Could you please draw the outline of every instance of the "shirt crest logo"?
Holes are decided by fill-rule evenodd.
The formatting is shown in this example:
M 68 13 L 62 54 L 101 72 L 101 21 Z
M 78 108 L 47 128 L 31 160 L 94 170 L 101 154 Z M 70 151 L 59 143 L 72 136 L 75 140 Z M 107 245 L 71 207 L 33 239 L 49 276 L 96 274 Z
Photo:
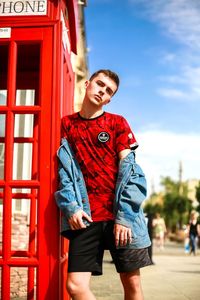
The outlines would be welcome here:
M 107 142 L 110 138 L 110 135 L 106 132 L 100 132 L 98 135 L 98 140 L 103 143 Z

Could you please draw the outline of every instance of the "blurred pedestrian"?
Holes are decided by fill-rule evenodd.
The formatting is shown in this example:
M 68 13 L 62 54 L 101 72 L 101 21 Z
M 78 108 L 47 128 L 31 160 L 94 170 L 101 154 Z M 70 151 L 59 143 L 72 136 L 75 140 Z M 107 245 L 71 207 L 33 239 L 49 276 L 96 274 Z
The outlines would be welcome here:
M 148 248 L 148 250 L 149 256 L 152 262 L 152 264 L 154 264 L 153 259 L 153 214 L 151 213 L 147 213 L 146 217 L 147 219 L 147 225 L 149 236 L 151 241 L 151 245 Z
M 161 250 L 165 249 L 164 248 L 164 244 L 165 236 L 166 232 L 167 232 L 165 223 L 164 218 L 163 219 L 160 215 L 160 213 L 156 213 L 156 215 L 154 219 L 152 224 L 154 229 L 154 235 L 156 242 L 156 246 Z
M 198 220 L 198 213 L 194 210 L 192 210 L 190 215 L 189 226 L 189 232 L 190 250 L 190 254 L 192 254 L 196 255 L 196 251 L 198 239 L 198 236 L 200 236 L 200 224 Z
M 186 254 L 190 252 L 190 246 L 189 231 L 189 224 L 183 226 L 184 234 L 184 251 Z

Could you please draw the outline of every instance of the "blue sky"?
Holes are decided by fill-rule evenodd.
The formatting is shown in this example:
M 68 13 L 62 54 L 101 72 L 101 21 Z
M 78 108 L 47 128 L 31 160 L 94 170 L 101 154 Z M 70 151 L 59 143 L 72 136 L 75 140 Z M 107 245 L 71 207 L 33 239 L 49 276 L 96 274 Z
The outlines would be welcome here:
M 106 108 L 107 111 L 123 115 L 128 121 L 140 145 L 137 151 L 137 157 L 147 175 L 150 188 L 153 183 L 156 190 L 160 189 L 160 176 L 171 176 L 174 180 L 178 179 L 179 162 L 182 161 L 183 167 L 183 179 L 200 179 L 200 63 L 200 4 L 199 0 L 190 1 L 186 0 L 122 0 L 89 0 L 88 5 L 85 9 L 85 14 L 89 69 L 91 73 L 100 68 L 110 68 L 118 73 L 121 80 L 120 89 Z

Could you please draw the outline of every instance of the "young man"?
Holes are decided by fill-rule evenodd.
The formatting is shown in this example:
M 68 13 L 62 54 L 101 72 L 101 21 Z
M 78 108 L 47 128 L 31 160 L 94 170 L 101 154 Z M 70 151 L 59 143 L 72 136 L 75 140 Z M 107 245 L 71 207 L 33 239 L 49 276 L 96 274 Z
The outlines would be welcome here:
M 62 212 L 62 235 L 70 239 L 68 267 L 67 289 L 73 300 L 91 300 L 95 298 L 89 287 L 91 275 L 101 275 L 104 249 L 109 249 L 122 283 L 126 300 L 142 300 L 143 298 L 140 280 L 140 268 L 151 264 L 147 248 L 150 244 L 145 219 L 142 211 L 141 204 L 146 195 L 146 183 L 144 175 L 141 169 L 135 162 L 135 155 L 133 150 L 138 146 L 133 133 L 125 119 L 118 115 L 104 112 L 103 107 L 109 103 L 119 86 L 119 79 L 116 73 L 109 70 L 98 70 L 85 84 L 86 92 L 80 112 L 62 118 L 62 144 L 58 151 L 59 163 L 60 188 L 55 194 L 57 203 Z

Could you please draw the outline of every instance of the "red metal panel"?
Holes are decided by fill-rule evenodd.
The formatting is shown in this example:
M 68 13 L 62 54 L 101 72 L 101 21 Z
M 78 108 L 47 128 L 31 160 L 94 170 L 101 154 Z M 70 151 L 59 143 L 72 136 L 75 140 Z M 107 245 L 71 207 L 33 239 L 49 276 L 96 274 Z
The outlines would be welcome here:
M 66 50 L 65 52 L 61 41 L 58 36 L 62 36 L 62 30 L 61 23 L 58 23 L 54 28 L 54 60 L 55 62 L 53 68 L 53 82 L 59 83 L 54 85 L 54 88 L 52 92 L 54 101 L 52 103 L 52 124 L 55 124 L 52 128 L 52 148 L 51 146 L 52 154 L 51 156 L 54 161 L 51 165 L 52 166 L 51 170 L 52 176 L 55 180 L 52 186 L 52 194 L 57 188 L 57 167 L 56 152 L 59 146 L 60 140 L 60 132 L 61 124 L 60 120 L 63 115 L 71 113 L 73 109 L 73 102 L 74 80 L 74 75 L 71 64 L 70 55 Z M 65 258 L 60 260 L 60 272 L 59 277 L 60 289 L 59 300 L 68 300 L 69 298 L 66 288 L 68 248 L 68 241 L 65 239 L 59 238 L 60 252 L 60 257 Z M 59 218 L 52 220 L 54 228 L 58 228 L 59 224 Z M 54 207 L 55 211 L 59 214 L 58 208 Z
M 13 114 L 9 109 L 7 113 L 6 120 L 5 143 L 5 166 L 4 170 L 5 176 L 5 184 L 3 206 L 3 234 L 2 238 L 3 244 L 2 250 L 3 254 L 3 260 L 6 262 L 10 260 L 11 254 L 11 193 L 11 189 L 7 183 L 11 180 L 12 174 L 12 161 L 13 129 Z M 10 42 L 9 57 L 8 80 L 8 90 L 7 103 L 8 109 L 12 106 L 15 96 L 16 72 L 16 66 L 17 48 L 15 42 Z M 3 264 L 2 271 L 2 299 L 9 299 L 10 295 L 10 269 L 8 264 Z
M 49 100 L 52 96 L 52 76 L 47 78 L 47 74 L 52 74 L 52 67 L 53 63 L 52 54 L 52 48 L 53 42 L 52 29 L 46 27 L 44 32 L 45 38 L 42 44 L 41 67 L 41 77 L 40 81 L 42 85 L 40 89 L 41 116 L 39 120 L 40 136 L 41 139 L 38 156 L 43 158 L 39 167 L 40 181 L 46 183 L 40 186 L 40 196 L 38 204 L 39 215 L 38 216 L 38 226 L 44 230 L 38 230 L 38 243 L 40 246 L 38 249 L 38 256 L 41 261 L 44 261 L 39 265 L 38 280 L 38 293 L 39 299 L 58 299 L 58 289 L 54 287 L 58 285 L 58 231 L 58 227 L 56 228 L 52 225 L 57 217 L 55 207 L 55 202 L 52 194 L 50 194 L 51 182 L 50 166 L 51 156 L 51 139 L 52 137 L 51 130 L 54 125 L 51 120 L 51 107 L 49 104 Z M 44 276 L 49 275 L 50 281 L 44 283 Z M 43 148 L 41 145 L 43 142 Z M 49 189 L 46 189 L 48 185 Z M 45 49 L 48 51 L 43 51 Z
M 34 300 L 34 270 L 35 272 L 34 268 L 29 267 L 31 268 L 28 269 L 28 291 L 27 300 Z
M 64 52 L 62 42 L 62 28 L 59 20 L 60 12 L 60 0 L 49 1 L 48 15 L 43 17 L 13 17 L 1 19 L 1 26 L 7 27 L 12 25 L 11 39 L 4 39 L 3 43 L 9 44 L 8 98 L 7 105 L 0 107 L 0 112 L 6 115 L 6 136 L 0 138 L 0 142 L 5 143 L 5 178 L 0 181 L 0 188 L 4 189 L 0 195 L 3 199 L 3 247 L 0 260 L 0 265 L 2 269 L 2 299 L 10 300 L 10 269 L 14 267 L 26 267 L 28 272 L 27 293 L 27 299 L 47 300 L 63 300 L 69 299 L 65 285 L 67 273 L 67 262 L 68 242 L 59 238 L 59 212 L 54 200 L 53 194 L 57 186 L 57 176 L 56 151 L 59 145 L 60 137 L 60 119 L 63 114 L 71 113 L 73 109 L 74 75 L 71 64 L 70 53 Z M 25 89 L 30 88 L 30 77 L 35 81 L 34 73 L 30 76 L 29 72 L 22 74 L 18 74 L 16 79 L 18 51 L 19 46 L 28 43 L 32 45 L 40 43 L 40 82 L 39 91 L 36 91 L 36 101 L 35 105 L 24 106 L 15 104 L 16 92 L 16 84 L 18 89 Z M 18 250 L 12 249 L 11 236 L 12 226 L 11 222 L 12 212 L 12 198 L 17 199 L 25 199 L 30 202 L 29 241 L 27 250 Z M 20 144 L 28 143 L 32 145 L 32 171 L 31 178 L 26 180 L 18 179 L 13 180 L 13 156 L 14 144 Z M 16 114 L 34 114 L 34 120 L 33 137 L 14 136 L 14 123 Z M 71 49 L 76 53 L 77 27 L 77 1 L 69 0 L 67 4 L 69 13 L 69 20 L 71 43 Z M 14 189 L 31 189 L 26 193 L 14 192 Z M 60 256 L 66 255 L 61 264 Z M 59 279 L 62 290 L 59 295 Z M 35 278 L 37 281 L 35 294 Z M 37 85 L 31 84 L 36 89 Z M 30 28 L 25 28 L 29 24 Z M 59 275 L 59 266 L 61 271 Z
M 35 273 L 37 273 L 37 283 L 36 300 L 43 300 L 45 299 L 52 300 L 58 299 L 59 295 L 58 282 L 59 278 L 58 274 L 59 254 L 58 250 L 59 244 L 59 230 L 58 225 L 54 229 L 52 220 L 58 219 L 58 215 L 52 193 L 52 175 L 50 171 L 50 166 L 53 162 L 51 155 L 51 144 L 52 134 L 51 130 L 54 126 L 51 119 L 52 90 L 53 42 L 53 31 L 51 26 L 44 28 L 12 28 L 12 38 L 10 42 L 8 84 L 8 97 L 7 106 L 1 107 L 0 111 L 6 113 L 6 133 L 5 138 L 1 138 L 2 142 L 5 142 L 5 155 L 6 159 L 5 168 L 5 180 L 1 180 L 1 185 L 4 189 L 3 198 L 3 242 L 2 257 L 0 261 L 2 268 L 2 299 L 6 300 L 10 300 L 10 267 L 26 267 L 28 271 L 27 294 L 27 299 L 35 299 L 34 288 Z M 17 48 L 20 43 L 26 44 L 31 41 L 41 42 L 40 79 L 39 98 L 38 105 L 32 106 L 15 106 L 16 90 L 16 76 L 17 54 Z M 29 199 L 30 205 L 29 242 L 28 251 L 16 250 L 11 250 L 11 226 L 12 208 L 12 198 L 17 199 Z M 33 145 L 32 166 L 32 175 L 30 180 L 13 179 L 13 147 L 14 143 L 30 143 Z M 35 117 L 35 124 L 33 132 L 33 137 L 14 137 L 14 118 L 15 114 L 33 114 Z M 12 193 L 12 188 L 31 188 L 31 193 Z M 35 251 L 36 247 L 36 239 L 37 241 L 37 251 Z M 36 233 L 36 225 L 37 227 L 37 236 Z
M 68 0 L 70 1 L 66 1 L 66 3 L 68 10 L 69 23 L 70 31 L 71 50 L 76 54 L 77 52 L 77 48 L 78 30 L 78 5 L 76 0 Z

